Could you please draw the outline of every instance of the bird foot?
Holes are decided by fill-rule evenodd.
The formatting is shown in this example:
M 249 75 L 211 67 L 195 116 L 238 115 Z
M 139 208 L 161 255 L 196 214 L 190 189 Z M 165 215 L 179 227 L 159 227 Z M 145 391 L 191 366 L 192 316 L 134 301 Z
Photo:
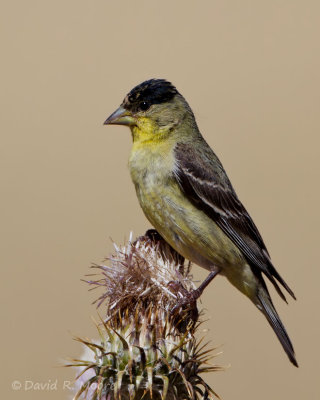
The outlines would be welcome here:
M 211 271 L 209 275 L 207 277 L 201 284 L 198 288 L 192 291 L 188 292 L 184 288 L 184 293 L 182 293 L 182 297 L 177 303 L 172 310 L 172 312 L 176 313 L 178 309 L 182 308 L 183 310 L 185 309 L 189 309 L 196 308 L 196 302 L 210 282 L 211 282 L 220 271 L 221 270 L 217 268 L 217 269 Z
M 196 308 L 196 302 L 201 295 L 202 292 L 197 289 L 190 292 L 187 292 L 181 299 L 177 301 L 177 303 L 173 308 L 171 312 L 174 314 L 178 312 L 179 309 L 186 310 L 191 310 Z

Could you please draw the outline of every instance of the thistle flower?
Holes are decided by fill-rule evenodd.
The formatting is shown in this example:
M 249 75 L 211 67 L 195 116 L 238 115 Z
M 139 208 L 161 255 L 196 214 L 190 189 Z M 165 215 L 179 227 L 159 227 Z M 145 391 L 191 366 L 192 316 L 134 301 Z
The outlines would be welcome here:
M 98 342 L 76 338 L 93 352 L 91 360 L 75 360 L 67 366 L 82 367 L 77 379 L 82 383 L 74 399 L 111 400 L 150 400 L 188 400 L 213 399 L 218 397 L 199 374 L 220 369 L 209 364 L 211 350 L 207 350 L 207 346 L 196 340 L 195 333 L 199 325 L 197 305 L 193 304 L 187 309 L 180 309 L 178 313 L 170 313 L 178 299 L 194 288 L 190 273 L 190 265 L 185 267 L 183 258 L 176 253 L 153 229 L 133 242 L 121 247 L 115 246 L 115 254 L 107 259 L 106 265 L 93 266 L 101 271 L 100 278 L 86 281 L 95 288 L 103 288 L 103 292 L 96 302 L 100 307 L 104 302 L 106 309 L 105 316 L 97 326 L 99 337 Z

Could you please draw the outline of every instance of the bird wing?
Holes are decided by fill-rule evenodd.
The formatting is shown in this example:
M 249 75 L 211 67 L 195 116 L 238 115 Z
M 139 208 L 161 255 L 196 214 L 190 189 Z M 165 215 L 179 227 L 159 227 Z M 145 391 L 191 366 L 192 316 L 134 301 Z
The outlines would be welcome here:
M 262 238 L 258 230 L 250 216 L 238 198 L 219 160 L 208 146 L 205 151 L 196 151 L 196 147 L 190 144 L 182 143 L 178 143 L 175 148 L 175 176 L 181 188 L 193 204 L 205 212 L 223 231 L 241 251 L 246 258 L 251 267 L 265 274 L 273 284 L 281 297 L 286 301 L 285 297 L 277 284 L 276 280 L 284 287 L 293 298 L 295 297 L 292 291 L 281 277 L 272 264 L 270 257 Z

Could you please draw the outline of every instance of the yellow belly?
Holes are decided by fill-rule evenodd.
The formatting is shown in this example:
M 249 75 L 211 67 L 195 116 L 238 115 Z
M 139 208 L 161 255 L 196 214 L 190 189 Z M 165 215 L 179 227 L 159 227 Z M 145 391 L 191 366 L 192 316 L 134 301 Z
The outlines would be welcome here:
M 142 208 L 146 216 L 152 224 L 172 247 L 189 260 L 207 269 L 211 269 L 214 265 L 222 268 L 243 262 L 243 257 L 239 250 L 213 221 L 202 211 L 196 208 L 184 195 L 176 184 L 171 184 L 174 186 L 166 187 L 165 194 L 160 190 L 156 188 L 151 189 L 145 188 L 140 188 L 137 193 Z
M 146 164 L 137 166 L 132 156 L 129 163 L 132 177 L 140 204 L 149 221 L 162 236 L 173 248 L 187 259 L 209 270 L 217 266 L 221 269 L 221 274 L 225 275 L 240 291 L 250 296 L 256 287 L 256 279 L 240 250 L 224 233 L 213 220 L 200 209 L 194 206 L 181 190 L 175 178 L 171 175 L 172 167 L 170 157 L 157 159 L 157 155 L 147 154 L 146 159 Z M 148 156 L 154 157 L 148 162 Z

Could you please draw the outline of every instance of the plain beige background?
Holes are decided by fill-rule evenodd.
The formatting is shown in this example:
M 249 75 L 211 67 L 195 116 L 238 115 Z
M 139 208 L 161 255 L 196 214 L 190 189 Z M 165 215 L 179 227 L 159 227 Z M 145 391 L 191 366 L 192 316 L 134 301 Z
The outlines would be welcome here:
M 218 278 L 207 290 L 202 299 L 207 318 L 208 338 L 224 352 L 216 359 L 217 363 L 232 366 L 225 372 L 211 374 L 205 378 L 225 400 L 320 399 L 319 378 L 319 196 L 320 6 L 319 1 L 211 1 L 163 0 L 159 1 L 55 0 L 2 1 L 0 14 L 1 44 L 1 159 L 1 399 L 64 399 L 71 394 L 62 388 L 64 381 L 74 378 L 71 370 L 56 367 L 64 357 L 80 355 L 80 345 L 72 341 L 72 334 L 97 337 L 90 317 L 96 315 L 95 307 L 90 304 L 95 297 L 80 280 L 87 273 L 92 262 L 100 262 L 113 249 L 109 237 L 121 244 L 132 229 L 137 236 L 150 227 L 139 207 L 126 166 L 131 144 L 129 130 L 123 127 L 103 127 L 102 122 L 120 103 L 125 94 L 135 85 L 146 79 L 160 77 L 171 80 L 190 103 L 204 136 L 220 157 L 240 197 L 250 212 L 264 237 L 276 266 L 296 293 L 298 301 L 286 305 L 271 291 L 279 312 L 295 345 L 300 368 L 296 369 L 288 361 L 271 329 L 257 310 L 223 278 Z M 58 390 L 26 390 L 25 381 L 36 383 L 56 383 Z M 195 280 L 204 279 L 205 272 L 194 266 Z M 15 392 L 11 387 L 13 381 L 19 381 L 23 386 Z

